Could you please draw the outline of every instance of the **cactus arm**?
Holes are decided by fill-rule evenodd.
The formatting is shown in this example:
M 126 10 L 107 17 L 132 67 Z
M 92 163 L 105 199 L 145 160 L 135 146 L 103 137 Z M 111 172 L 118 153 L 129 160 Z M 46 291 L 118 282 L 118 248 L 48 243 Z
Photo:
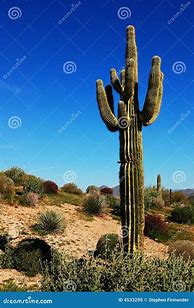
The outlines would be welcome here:
M 144 126 L 147 126 L 153 123 L 156 119 L 160 111 L 161 104 L 163 91 L 163 74 L 160 70 L 160 65 L 161 61 L 159 57 L 153 57 L 152 62 L 152 67 L 150 73 L 149 81 L 148 85 L 148 89 L 144 105 L 142 110 L 140 113 L 140 118 Z
M 120 81 L 116 71 L 113 67 L 110 71 L 110 76 L 111 82 L 115 90 L 120 94 L 123 92 L 123 89 Z
M 122 71 L 121 69 L 120 77 L 120 81 L 123 88 L 124 90 L 125 82 L 125 69 L 123 69 Z
M 114 99 L 112 91 L 112 87 L 111 85 L 107 85 L 105 88 L 105 90 L 109 106 L 113 114 L 114 114 Z
M 127 117 L 127 114 L 126 107 L 123 101 L 119 101 L 118 113 L 118 117 L 120 118 L 123 117 Z
M 118 130 L 118 123 L 117 119 L 112 111 L 110 106 L 109 105 L 107 97 L 103 84 L 102 80 L 97 80 L 96 84 L 97 96 L 97 100 L 101 116 L 108 129 L 112 132 L 114 132 Z

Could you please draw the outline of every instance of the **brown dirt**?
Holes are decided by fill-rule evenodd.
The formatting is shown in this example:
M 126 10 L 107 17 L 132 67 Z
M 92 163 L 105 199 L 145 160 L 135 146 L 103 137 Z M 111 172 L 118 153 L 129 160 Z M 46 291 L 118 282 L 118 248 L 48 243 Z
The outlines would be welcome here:
M 68 204 L 64 204 L 60 207 L 56 207 L 43 205 L 31 208 L 30 207 L 14 206 L 4 204 L 0 204 L 0 233 L 8 233 L 13 239 L 11 244 L 15 245 L 22 239 L 30 237 L 37 237 L 42 238 L 54 247 L 75 257 L 79 257 L 86 253 L 89 250 L 94 250 L 98 240 L 103 234 L 110 233 L 118 233 L 120 230 L 119 222 L 113 219 L 107 214 L 105 214 L 101 217 L 94 217 L 94 218 L 85 215 L 80 207 Z M 48 209 L 53 209 L 63 215 L 66 223 L 66 227 L 63 233 L 59 234 L 49 235 L 42 237 L 34 233 L 29 227 L 36 222 L 36 216 Z M 145 237 L 144 249 L 147 256 L 153 257 L 166 258 L 167 254 L 167 246 Z M 0 284 L 4 281 L 12 278 L 20 283 L 23 281 L 28 284 L 34 283 L 33 278 L 28 278 L 22 274 L 14 270 L 4 270 L 0 269 Z M 36 283 L 39 279 L 35 278 Z

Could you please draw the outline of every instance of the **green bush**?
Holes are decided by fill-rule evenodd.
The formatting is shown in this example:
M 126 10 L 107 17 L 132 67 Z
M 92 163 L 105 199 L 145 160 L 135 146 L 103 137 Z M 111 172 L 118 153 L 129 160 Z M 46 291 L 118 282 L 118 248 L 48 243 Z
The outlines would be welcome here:
M 97 194 L 92 193 L 87 196 L 84 201 L 84 208 L 85 212 L 86 212 L 93 215 L 99 215 L 102 211 L 103 198 L 98 194 L 96 193 Z
M 112 196 L 108 197 L 107 196 L 107 200 L 108 204 L 112 210 L 112 213 L 115 215 L 120 216 L 121 214 L 120 203 L 120 199 Z
M 52 266 L 44 271 L 41 287 L 42 291 L 64 291 L 91 292 L 95 291 L 104 292 L 104 291 L 111 292 L 125 291 L 126 292 L 155 292 L 192 291 L 194 287 L 194 283 L 192 269 L 192 263 L 189 261 L 184 261 L 182 257 L 177 258 L 174 256 L 170 257 L 166 260 L 163 260 L 155 258 L 147 258 L 140 255 L 134 255 L 133 258 L 119 254 L 111 261 L 101 259 L 90 256 L 84 257 L 78 260 L 70 259 L 65 256 L 54 256 L 53 259 Z
M 46 262 L 50 262 L 51 260 L 51 249 L 49 245 L 44 241 L 39 239 L 26 239 L 24 240 L 23 240 L 18 244 L 14 250 L 12 255 L 14 267 L 16 269 L 19 271 L 23 271 L 26 275 L 30 276 L 34 276 L 42 271 L 42 268 Z
M 0 250 L 5 251 L 5 249 L 8 244 L 10 240 L 10 236 L 9 238 L 8 234 L 0 234 Z
M 152 208 L 159 209 L 163 208 L 164 204 L 164 201 L 161 196 L 161 193 L 156 190 L 155 187 L 149 187 L 145 189 L 144 194 L 144 201 L 145 209 L 148 210 Z
M 24 193 L 32 192 L 36 193 L 41 196 L 42 196 L 44 192 L 43 182 L 44 181 L 39 178 L 33 175 L 29 175 L 26 180 L 24 188 Z
M 17 167 L 14 167 L 10 168 L 11 169 L 5 171 L 6 176 L 12 179 L 16 186 L 17 185 L 24 185 L 25 177 L 26 175 L 24 171 L 20 168 Z
M 36 224 L 32 226 L 33 230 L 37 231 L 38 233 L 46 235 L 47 234 L 60 232 L 64 230 L 65 226 L 64 220 L 62 216 L 58 213 L 52 210 L 48 210 L 44 213 L 40 214 L 40 216 L 39 216 Z
M 194 260 L 194 243 L 192 241 L 186 240 L 178 240 L 180 241 L 170 242 L 168 250 L 169 254 L 175 254 L 175 256 L 183 256 L 184 259 L 187 260 L 190 258 L 192 260 Z
M 3 254 L 0 254 L 0 268 L 7 269 L 13 269 L 14 267 L 13 252 L 14 252 L 13 248 L 8 245 L 5 248 L 5 249 Z
M 194 224 L 194 209 L 191 207 L 178 207 L 174 208 L 169 216 L 169 218 L 172 222 L 176 222 L 182 224 Z
M 69 193 L 73 194 L 82 195 L 83 193 L 81 189 L 77 187 L 77 185 L 73 183 L 69 183 L 65 184 L 62 188 L 63 191 Z
M 0 195 L 2 195 L 2 197 L 12 202 L 13 202 L 15 194 L 15 188 L 13 180 L 7 177 L 8 176 L 1 175 L 0 178 Z
M 121 244 L 121 240 L 117 234 L 111 233 L 113 234 L 106 234 L 101 236 L 97 243 L 95 253 L 94 251 L 94 256 L 97 257 L 99 257 L 103 259 L 108 259 L 110 260 L 114 257 L 112 256 L 120 251 L 121 251 L 122 246 Z
M 97 186 L 93 185 L 89 185 L 86 190 L 86 192 L 87 194 L 95 192 L 99 192 L 99 188 Z

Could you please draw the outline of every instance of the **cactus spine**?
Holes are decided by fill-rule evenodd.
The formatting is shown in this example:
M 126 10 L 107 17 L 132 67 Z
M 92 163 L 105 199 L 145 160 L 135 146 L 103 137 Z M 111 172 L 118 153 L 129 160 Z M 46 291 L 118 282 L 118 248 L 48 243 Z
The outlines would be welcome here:
M 161 178 L 160 174 L 158 174 L 157 179 L 157 191 L 160 192 L 161 192 Z
M 152 58 L 152 64 L 149 77 L 148 88 L 144 105 L 142 111 L 139 110 L 138 95 L 138 80 L 137 57 L 137 51 L 135 35 L 135 30 L 133 26 L 127 27 L 126 42 L 126 62 L 125 69 L 121 71 L 120 78 L 118 77 L 115 69 L 111 69 L 110 74 L 111 82 L 114 89 L 119 93 L 120 97 L 118 108 L 118 117 L 115 116 L 114 109 L 114 105 L 112 91 L 112 87 L 109 85 L 104 88 L 102 80 L 97 80 L 96 84 L 97 90 L 97 100 L 101 116 L 107 127 L 112 132 L 119 131 L 120 149 L 120 195 L 121 215 L 122 235 L 125 252 L 132 254 L 135 250 L 141 250 L 143 246 L 144 220 L 144 185 L 142 141 L 142 125 L 147 126 L 153 123 L 159 114 L 162 97 L 163 74 L 160 70 L 160 58 L 156 56 Z

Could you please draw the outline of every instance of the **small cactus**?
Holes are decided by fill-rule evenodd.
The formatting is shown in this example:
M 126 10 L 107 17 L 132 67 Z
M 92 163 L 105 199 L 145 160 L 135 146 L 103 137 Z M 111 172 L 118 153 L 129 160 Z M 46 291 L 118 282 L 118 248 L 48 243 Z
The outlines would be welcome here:
M 172 203 L 172 189 L 170 189 L 169 192 L 169 202 L 171 206 Z
M 158 174 L 157 179 L 157 191 L 160 192 L 161 192 L 161 178 L 160 174 Z
M 147 126 L 153 123 L 156 119 L 159 113 L 162 99 L 163 85 L 163 74 L 160 69 L 161 59 L 157 56 L 153 57 L 152 62 L 149 79 L 147 92 L 143 108 L 140 112 L 138 98 L 138 86 L 137 51 L 135 35 L 135 30 L 133 26 L 128 26 L 126 37 L 126 65 L 124 70 L 122 70 L 119 78 L 115 69 L 111 69 L 110 74 L 111 82 L 113 87 L 120 96 L 118 108 L 118 118 L 114 112 L 114 104 L 111 84 L 104 88 L 102 80 L 97 80 L 96 84 L 97 92 L 97 100 L 101 116 L 108 129 L 112 132 L 119 131 L 120 147 L 120 188 L 122 234 L 125 253 L 132 253 L 136 250 L 141 250 L 143 247 L 144 223 L 144 181 L 143 166 L 142 162 L 143 158 L 142 143 L 142 125 Z

